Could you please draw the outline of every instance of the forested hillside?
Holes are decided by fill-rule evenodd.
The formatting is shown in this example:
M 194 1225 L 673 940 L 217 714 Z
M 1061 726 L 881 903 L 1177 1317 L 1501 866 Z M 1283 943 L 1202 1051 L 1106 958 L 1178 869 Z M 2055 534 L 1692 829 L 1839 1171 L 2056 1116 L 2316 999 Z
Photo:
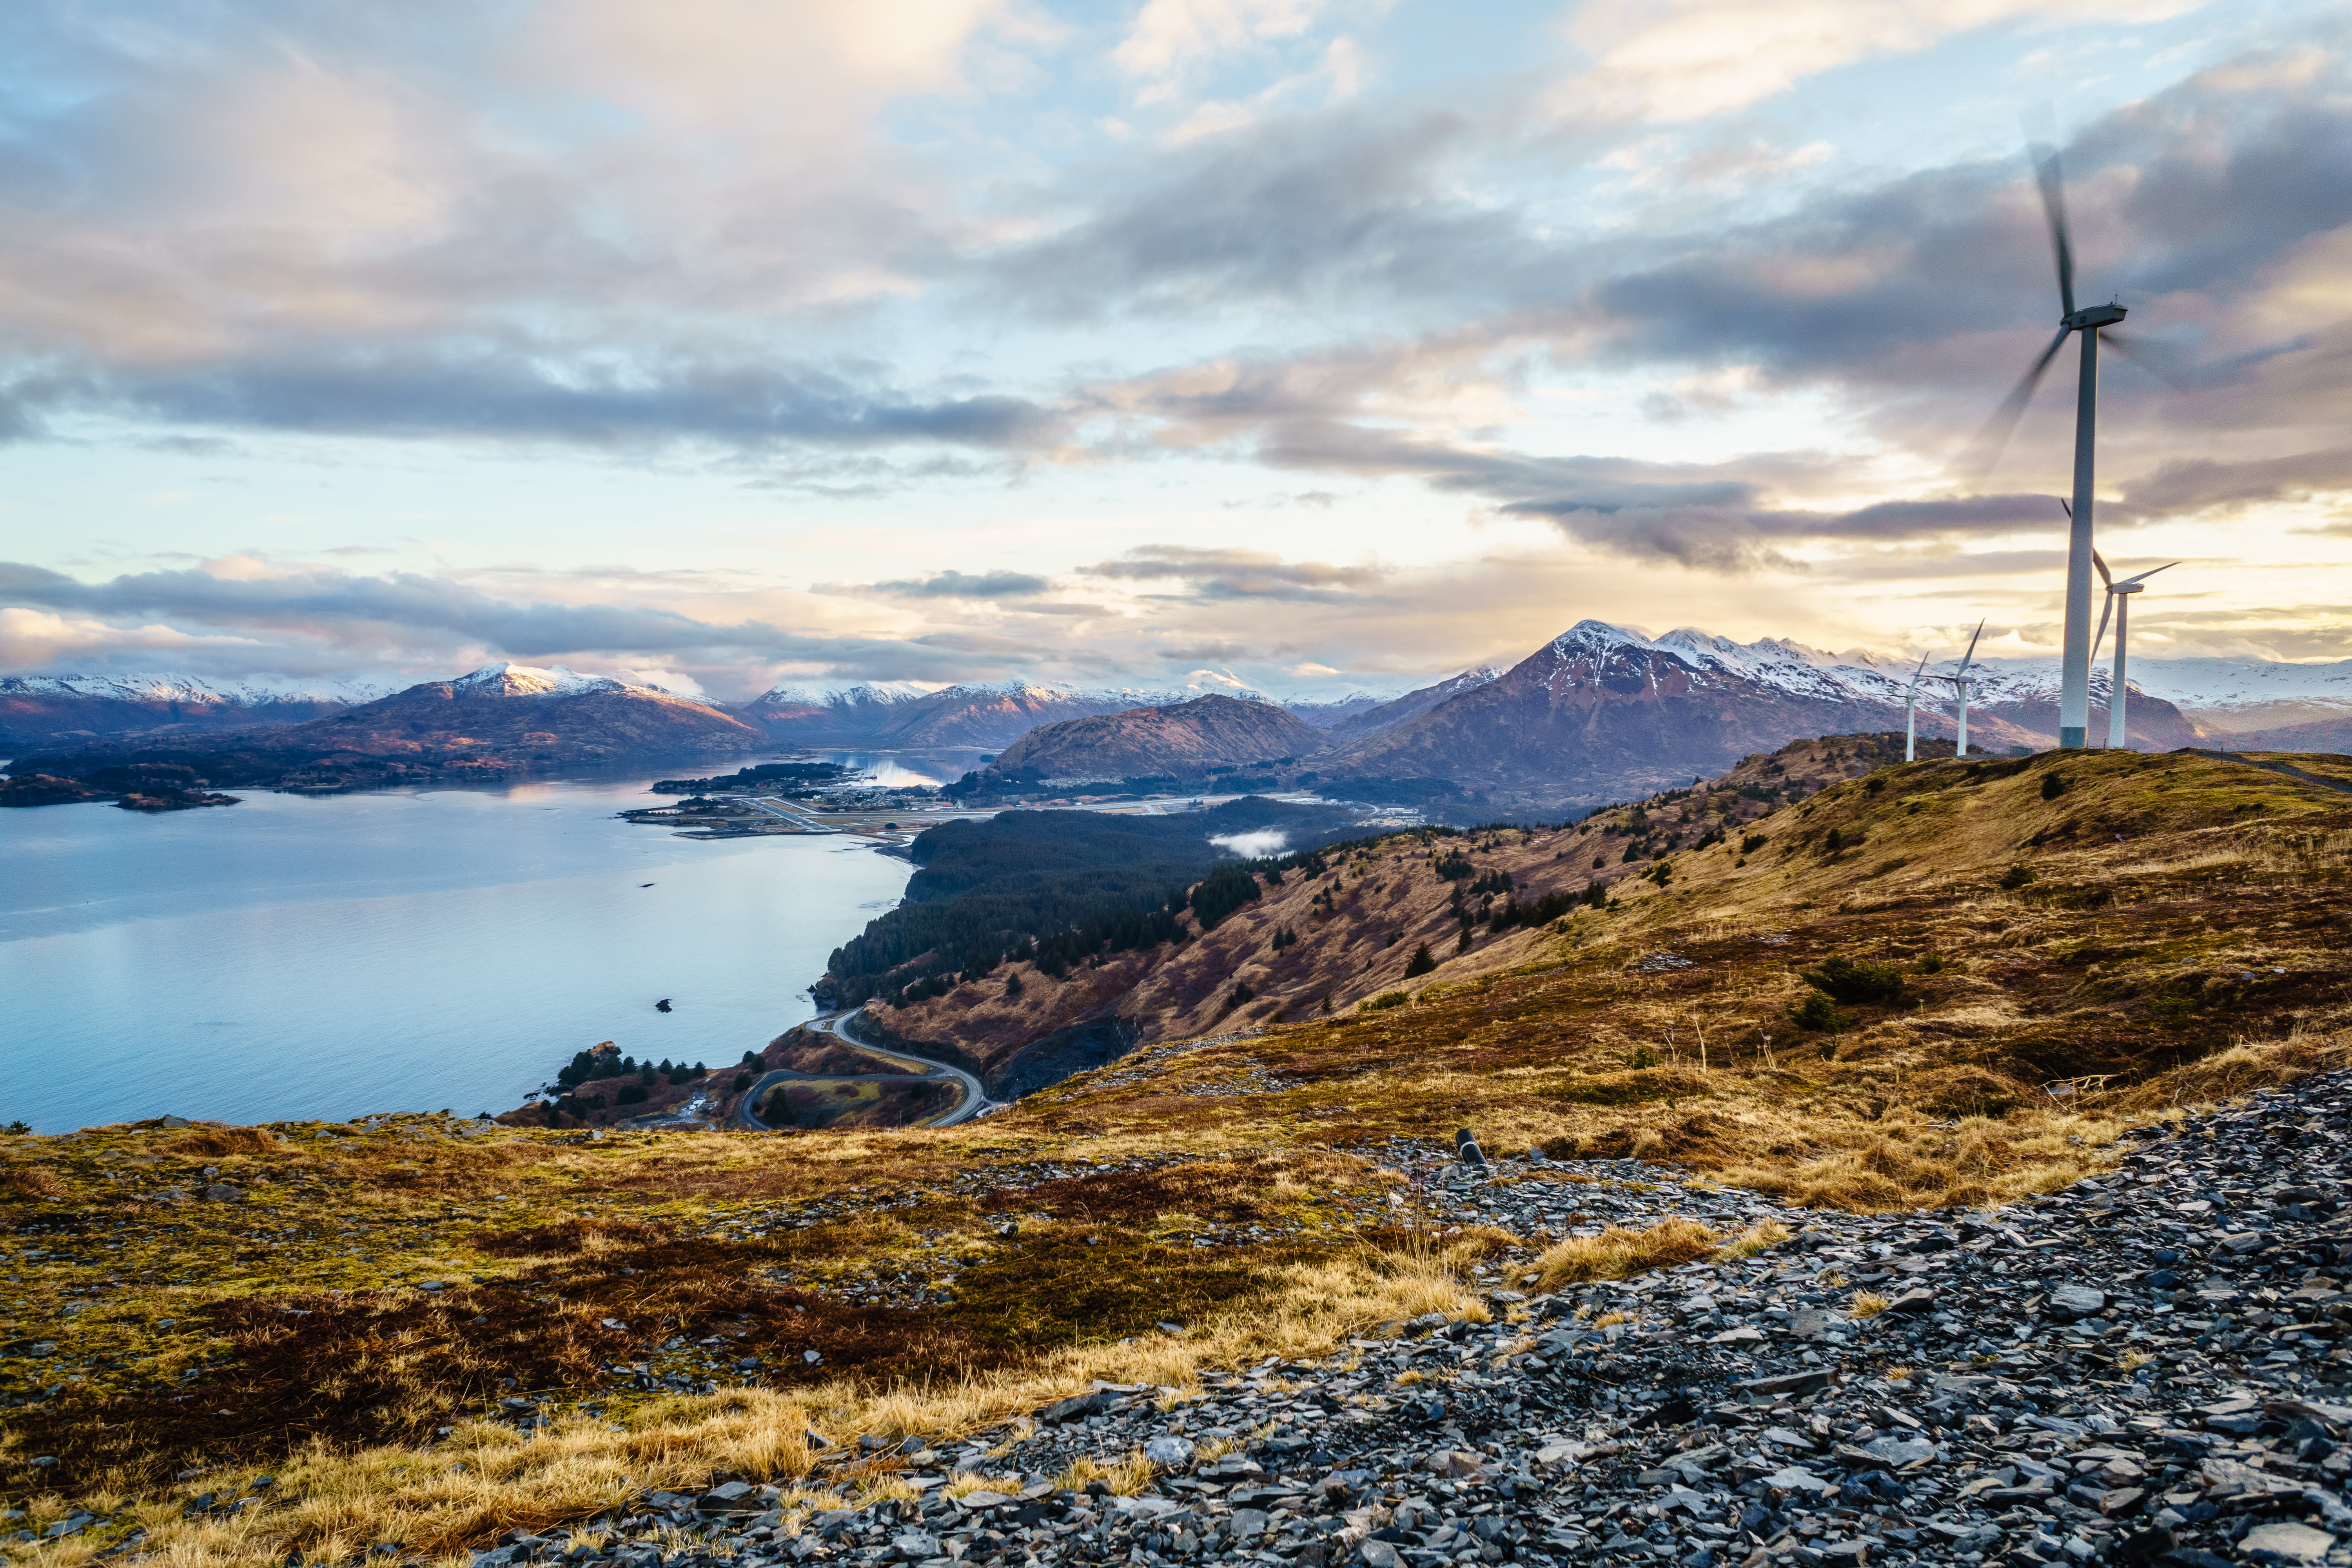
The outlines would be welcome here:
M 1350 814 L 1336 808 L 1290 805 L 1251 796 L 1208 810 L 1165 816 L 1119 816 L 1084 812 L 1011 812 L 984 822 L 958 821 L 928 829 L 911 846 L 918 870 L 908 884 L 908 903 L 880 916 L 832 955 L 820 994 L 845 1006 L 879 995 L 943 994 L 958 978 L 978 978 L 1012 958 L 1052 973 L 1100 952 L 1126 952 L 1183 939 L 1180 911 L 1195 908 L 1193 888 L 1235 853 L 1211 841 L 1247 834 L 1275 834 L 1262 847 L 1277 854 L 1328 842 L 1350 831 Z

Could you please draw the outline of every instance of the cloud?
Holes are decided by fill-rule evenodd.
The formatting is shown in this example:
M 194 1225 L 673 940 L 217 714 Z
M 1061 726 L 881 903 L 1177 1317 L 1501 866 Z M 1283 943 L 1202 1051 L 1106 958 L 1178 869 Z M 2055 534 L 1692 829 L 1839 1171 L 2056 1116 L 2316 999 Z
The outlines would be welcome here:
M 1574 10 L 1566 33 L 1591 64 L 1551 90 L 1547 107 L 1561 118 L 1672 122 L 1698 120 L 1748 107 L 1783 92 L 1805 79 L 1870 57 L 1916 52 L 1954 35 L 2001 24 L 2037 26 L 2098 20 L 2146 22 L 2189 10 L 2200 0 L 1586 0 Z
M 1131 582 L 1179 581 L 1191 584 L 1193 595 L 1212 599 L 1330 599 L 1380 584 L 1390 573 L 1378 565 L 1342 566 L 1318 562 L 1286 562 L 1272 553 L 1244 549 L 1153 545 L 1133 549 L 1118 559 L 1078 569 L 1087 575 Z
M 2133 513 L 2161 515 L 2217 511 L 2232 516 L 2258 504 L 2311 500 L 2352 491 L 2352 448 L 2340 447 L 2235 461 L 2197 458 L 2167 462 L 2124 486 L 2123 503 Z
M 190 660 L 223 655 L 250 656 L 265 647 L 251 637 L 196 637 L 157 623 L 119 627 L 93 618 L 63 616 L 53 612 L 16 606 L 0 607 L 0 669 L 29 669 L 64 660 L 110 659 L 124 653 L 151 654 L 181 668 Z
M 1326 8 L 1324 0 L 1147 0 L 1111 58 L 1123 71 L 1144 81 L 1139 99 L 1149 103 L 1172 96 L 1185 76 L 1223 57 L 1306 34 Z
M 213 363 L 198 371 L 116 369 L 18 383 L 20 402 L 47 415 L 108 413 L 198 426 L 403 437 L 482 437 L 612 445 L 683 440 L 756 448 L 789 444 L 855 447 L 906 445 L 1032 448 L 1052 442 L 1063 421 L 1054 412 L 1022 398 L 996 395 L 926 399 L 815 369 L 790 370 L 733 359 L 684 359 L 620 370 L 552 355 L 346 345 L 327 353 Z
M 1013 394 L 901 385 L 885 365 L 810 348 L 810 320 L 896 297 L 951 261 L 951 224 L 928 175 L 876 132 L 875 118 L 903 96 L 961 91 L 962 53 L 1008 11 L 1001 0 L 878 0 L 851 7 L 731 0 L 588 0 L 485 13 L 442 0 L 419 0 L 398 23 L 279 0 L 182 13 L 151 26 L 102 26 L 57 6 L 12 7 L 0 27 L 0 105 L 16 135 L 0 177 L 0 438 L 34 437 L 82 415 L 103 415 L 192 427 L 593 442 L 1027 447 L 1049 437 L 1038 406 Z
M 976 261 L 992 303 L 1056 320 L 1092 320 L 1113 314 L 1160 316 L 1217 310 L 1262 300 L 1341 299 L 1359 308 L 1380 297 L 1460 306 L 1498 295 L 1540 249 L 1509 209 L 1466 196 L 1462 181 L 1482 149 L 1483 131 L 1464 114 L 1433 109 L 1402 117 L 1341 110 L 1288 118 L 1200 142 L 1140 167 L 1121 167 L 1116 184 L 1094 194 L 1080 216 L 1041 237 L 1002 247 Z
M 993 599 L 1034 595 L 1046 591 L 1051 585 L 1047 578 L 1004 570 L 970 574 L 951 568 L 925 578 L 879 582 L 857 591 L 900 597 Z

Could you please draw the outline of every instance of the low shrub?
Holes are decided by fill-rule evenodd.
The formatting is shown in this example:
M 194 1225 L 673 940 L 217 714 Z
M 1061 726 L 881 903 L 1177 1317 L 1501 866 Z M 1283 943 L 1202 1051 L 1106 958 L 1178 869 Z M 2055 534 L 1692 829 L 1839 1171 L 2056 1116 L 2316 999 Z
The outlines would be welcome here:
M 1852 1016 L 1838 1009 L 1830 996 L 1818 989 L 1809 993 L 1802 1002 L 1789 1010 L 1789 1016 L 1800 1028 L 1833 1033 L 1840 1032 L 1853 1024 Z
M 1892 963 L 1860 962 L 1839 956 L 1825 960 L 1818 969 L 1804 972 L 1803 978 L 1836 1002 L 1850 1004 L 1881 1004 L 1897 1001 L 1904 988 L 1904 976 L 1899 967 Z

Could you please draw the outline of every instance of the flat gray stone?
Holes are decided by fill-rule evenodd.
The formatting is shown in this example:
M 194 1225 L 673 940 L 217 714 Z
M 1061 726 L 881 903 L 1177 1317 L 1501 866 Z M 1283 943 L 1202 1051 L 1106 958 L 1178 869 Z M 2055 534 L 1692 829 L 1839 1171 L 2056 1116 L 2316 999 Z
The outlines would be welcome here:
M 2252 1560 L 2298 1563 L 2322 1562 L 2336 1544 L 2336 1539 L 2330 1532 L 2298 1522 L 2281 1521 L 2262 1525 L 2249 1531 L 2240 1542 L 2240 1551 Z
M 2105 1294 L 2097 1289 L 2078 1285 L 2064 1285 L 2053 1289 L 2049 1296 L 2049 1304 L 2053 1310 L 2076 1317 L 2091 1316 L 2103 1310 L 2107 1302 Z
M 1144 1446 L 1144 1457 L 1153 1465 L 1165 1468 L 1176 1468 L 1190 1464 L 1195 1451 L 1194 1445 L 1188 1439 L 1175 1435 L 1162 1435 L 1150 1439 Z

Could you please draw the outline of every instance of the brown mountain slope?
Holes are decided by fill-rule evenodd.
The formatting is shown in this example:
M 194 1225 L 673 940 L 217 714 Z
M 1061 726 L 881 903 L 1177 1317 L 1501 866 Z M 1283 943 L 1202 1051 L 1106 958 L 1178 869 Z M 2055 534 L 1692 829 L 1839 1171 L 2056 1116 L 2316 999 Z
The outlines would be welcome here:
M 1418 875 L 1334 882 L 1327 894 L 1311 893 L 1291 878 L 1180 950 L 1164 947 L 1118 954 L 1057 982 L 1027 964 L 1011 965 L 941 996 L 898 1007 L 877 1002 L 866 1016 L 915 1049 L 924 1043 L 954 1048 L 983 1075 L 1004 1075 L 1030 1045 L 1090 1025 L 1117 1024 L 1139 1042 L 1181 1038 L 1245 1022 L 1339 1011 L 1401 984 L 1419 945 L 1451 965 L 1462 924 L 1453 896 L 1456 886 L 1501 871 L 1513 878 L 1512 900 L 1528 904 L 1549 894 L 1580 894 L 1596 882 L 1609 889 L 1716 830 L 1751 824 L 1780 807 L 1902 757 L 1900 734 L 1810 739 L 1755 755 L 1702 789 L 1602 815 L 1574 829 L 1473 834 L 1467 841 L 1493 845 L 1475 858 L 1474 874 L 1449 881 L 1428 870 L 1462 840 L 1444 836 L 1413 837 L 1408 858 L 1422 868 Z M 1276 952 L 1270 947 L 1276 931 L 1295 931 L 1299 941 Z M 1927 742 L 1922 756 L 1950 755 L 1949 742 Z M 1231 999 L 1234 984 L 1248 985 L 1255 999 L 1237 1006 Z M 1492 908 L 1493 897 L 1472 895 L 1465 908 Z
M 1249 764 L 1313 755 L 1329 743 L 1323 732 L 1273 704 L 1211 695 L 1181 703 L 1068 721 L 1031 731 L 1004 750 L 990 773 L 1088 780 L 1114 780 L 1134 775 L 1203 773 L 1219 764 Z
M 2132 689 L 2126 708 L 2126 734 L 2130 748 L 2152 752 L 2204 744 L 2203 732 L 2172 703 Z M 2024 700 L 1991 702 L 1971 710 L 1972 745 L 1979 724 L 1991 721 L 2022 732 L 2021 742 L 2039 750 L 2056 746 L 2059 729 L 2059 704 L 2053 698 L 2039 695 Z M 2094 686 L 2089 731 L 2095 745 L 2104 746 L 2108 733 L 2107 684 L 2101 670 Z M 2005 730 L 2000 744 L 2008 743 Z M 1988 742 L 1994 731 L 1987 731 Z
M 1415 718 L 1454 697 L 1475 689 L 1498 679 L 1498 672 L 1490 668 L 1480 667 L 1340 719 L 1325 727 L 1332 743 L 1339 744 L 1366 737 Z
M 527 754 L 538 761 L 572 762 L 671 752 L 747 751 L 768 747 L 768 738 L 740 721 L 701 702 L 635 688 L 567 695 L 462 695 L 448 682 L 426 682 L 337 716 L 269 732 L 265 739 L 273 749 L 308 747 L 372 755 L 494 752 Z
M 1946 982 L 1958 1036 L 2047 1035 L 2032 1047 L 2046 1077 L 2133 1070 L 2181 1038 L 2146 1024 L 2196 1013 L 2177 1001 L 2244 987 L 2199 964 L 2253 933 L 2202 925 L 2177 940 L 2158 936 L 2184 900 L 2203 909 L 2205 856 L 2230 880 L 2315 853 L 2314 868 L 2345 859 L 2307 847 L 2352 827 L 2352 795 L 2202 754 L 2088 753 L 1880 765 L 1884 738 L 1840 736 L 1749 759 L 1715 784 L 1609 811 L 1572 829 L 1400 835 L 1313 876 L 1290 875 L 1187 945 L 1113 956 L 1059 983 L 1020 964 L 903 1009 L 874 1005 L 868 1014 L 898 1038 L 958 1049 L 981 1070 L 1003 1073 L 1029 1041 L 1084 1023 L 1123 1023 L 1140 1044 L 1344 1016 L 1367 999 L 1559 963 L 1599 943 L 1631 962 L 1652 947 L 1697 941 L 1755 985 L 1798 996 L 1787 961 L 1901 927 L 1903 952 L 1998 946 L 2006 929 L 2074 929 L 2083 910 L 2145 900 L 2106 960 L 1999 959 L 1992 976 Z M 1496 924 L 1495 911 L 1601 884 L 1616 907 L 1569 913 L 1532 927 Z M 2291 876 L 2274 889 L 2293 934 L 2313 904 Z M 1801 1032 L 1749 1007 L 1745 1041 Z M 2088 989 L 2084 963 L 2141 973 Z M 1422 945 L 1438 963 L 1425 977 L 1406 974 Z M 1811 931 L 1791 953 L 1775 953 L 1779 934 Z M 2011 889 L 1997 885 L 2021 863 L 2035 879 Z

